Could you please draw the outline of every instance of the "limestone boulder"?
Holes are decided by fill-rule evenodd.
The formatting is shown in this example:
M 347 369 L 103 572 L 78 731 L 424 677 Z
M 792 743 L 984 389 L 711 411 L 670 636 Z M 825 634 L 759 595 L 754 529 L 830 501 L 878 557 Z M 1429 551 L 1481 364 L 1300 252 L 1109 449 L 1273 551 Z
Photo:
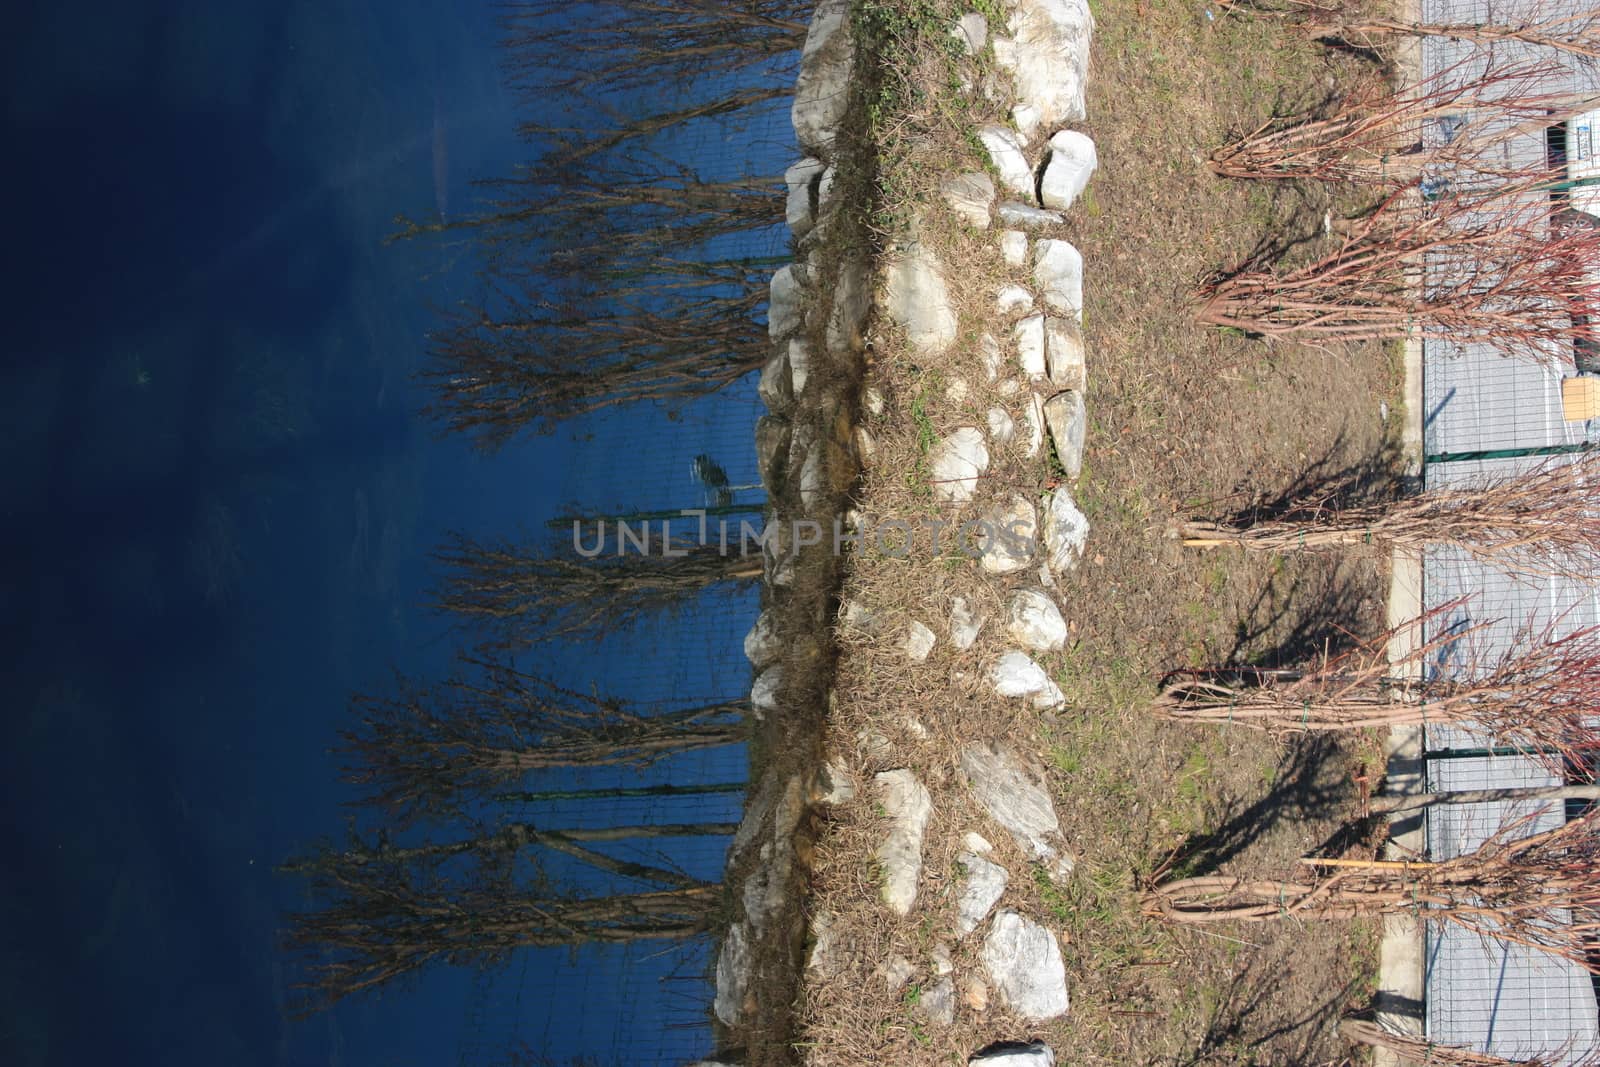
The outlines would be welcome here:
M 1056 313 L 1081 318 L 1082 307 L 1083 261 L 1080 252 L 1068 241 L 1056 239 L 1041 239 L 1035 244 L 1033 274 L 1036 289 L 1047 307 Z
M 942 266 L 932 250 L 918 242 L 912 242 L 902 250 L 889 267 L 885 295 L 885 309 L 891 320 L 904 329 L 911 344 L 921 350 L 935 353 L 945 350 L 956 338 L 957 318 L 951 301 Z
M 1033 168 L 1026 156 L 1023 145 L 1015 131 L 997 124 L 989 124 L 979 127 L 977 134 L 988 153 L 1002 184 L 1013 193 L 1031 200 L 1035 195 L 1035 185 Z
M 1087 0 L 1014 0 L 1007 28 L 1014 43 L 1012 72 L 1018 97 L 1038 110 L 1038 123 L 1052 127 L 1085 119 L 1085 90 L 1094 22 Z
M 1002 654 L 990 670 L 989 679 L 996 692 L 1003 697 L 1028 699 L 1033 707 L 1040 710 L 1051 710 L 1064 704 L 1065 698 L 1060 689 L 1043 669 L 1024 652 L 1013 650 Z
M 1036 652 L 1059 651 L 1065 644 L 1068 634 L 1067 625 L 1054 601 L 1040 590 L 1022 589 L 1013 593 L 1006 603 L 1006 629 L 1011 638 L 1024 648 Z
M 988 229 L 990 222 L 990 211 L 996 195 L 994 183 L 988 174 L 981 172 L 972 172 L 958 175 L 945 180 L 941 188 L 943 197 L 952 210 L 969 225 L 980 230 Z
M 1081 472 L 1084 455 L 1087 427 L 1087 414 L 1082 391 L 1068 390 L 1050 397 L 1043 405 L 1045 420 L 1060 463 L 1067 478 L 1075 480 Z
M 945 502 L 962 503 L 972 499 L 980 478 L 988 469 L 990 458 L 983 432 L 975 427 L 960 427 L 934 445 L 930 453 L 929 462 L 933 493 L 936 499 Z
M 854 45 L 848 23 L 850 0 L 821 0 L 815 10 L 803 48 L 794 93 L 791 116 L 798 142 L 805 151 L 827 159 L 837 142 L 840 125 L 846 114 L 855 59 Z
M 891 911 L 898 916 L 908 915 L 915 903 L 922 866 L 922 843 L 932 808 L 931 795 L 910 770 L 902 769 L 878 773 L 875 780 L 882 808 L 891 828 L 874 854 L 883 872 L 882 897 Z
M 1040 200 L 1046 208 L 1065 210 L 1075 202 L 1087 186 L 1098 164 L 1096 148 L 1092 139 L 1083 133 L 1072 130 L 1062 130 L 1052 136 L 1049 143 L 1049 154 L 1042 173 L 1040 184 Z
M 787 190 L 786 211 L 786 220 L 793 234 L 798 238 L 810 231 L 816 220 L 817 183 L 826 165 L 820 160 L 808 156 L 791 165 L 785 172 L 785 181 Z
M 1002 1002 L 1015 1014 L 1028 1021 L 1038 1022 L 1066 1015 L 1070 1005 L 1064 966 L 1059 945 L 1052 933 L 1037 923 L 1013 911 L 1005 910 L 996 915 L 981 952 L 984 967 Z

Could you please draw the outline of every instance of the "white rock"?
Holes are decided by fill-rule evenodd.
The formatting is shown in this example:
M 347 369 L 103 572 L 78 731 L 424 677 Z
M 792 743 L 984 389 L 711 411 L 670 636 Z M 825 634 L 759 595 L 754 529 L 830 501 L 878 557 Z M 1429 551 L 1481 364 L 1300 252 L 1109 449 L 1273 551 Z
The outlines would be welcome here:
M 1013 650 L 1003 654 L 990 670 L 989 678 L 996 692 L 1003 697 L 1026 697 L 1037 710 L 1049 710 L 1061 706 L 1065 701 L 1064 695 L 1044 670 L 1024 652 Z
M 1008 29 L 1015 41 L 1015 67 L 1013 74 L 1018 98 L 1038 107 L 1042 124 L 1053 127 L 1065 123 L 1082 121 L 1085 117 L 1084 91 L 1088 70 L 1090 45 L 1094 23 L 1087 0 L 1016 0 L 1008 20 Z
M 716 969 L 716 992 L 714 1002 L 714 1010 L 717 1016 L 726 1026 L 737 1026 L 741 1018 L 753 962 L 745 923 L 741 921 L 732 925 L 721 946 Z
M 1029 393 L 1026 403 L 1021 411 L 1021 419 L 1026 435 L 1023 452 L 1025 457 L 1030 459 L 1039 455 L 1043 446 L 1045 423 L 1042 401 L 1036 394 Z
M 763 550 L 763 558 L 764 580 L 773 587 L 786 588 L 793 583 L 795 568 L 795 554 L 792 550 L 783 553 Z
M 1031 139 L 1040 125 L 1041 115 L 1039 109 L 1023 101 L 1013 106 L 1011 110 L 1012 120 L 1024 138 Z
M 1077 249 L 1067 241 L 1054 239 L 1040 239 L 1035 246 L 1033 276 L 1036 287 L 1048 308 L 1058 313 L 1075 315 L 1081 320 L 1082 303 L 1083 261 Z
M 1025 496 L 1014 493 L 985 513 L 982 520 L 988 529 L 988 539 L 984 546 L 980 561 L 983 572 L 1001 576 L 1027 568 L 1035 554 L 1033 542 L 1036 536 L 1036 514 L 1034 506 Z
M 992 335 L 985 333 L 979 337 L 979 348 L 986 380 L 990 382 L 995 382 L 1004 363 L 1004 355 L 997 340 Z
M 894 750 L 894 744 L 885 735 L 878 731 L 872 730 L 864 730 L 857 733 L 856 739 L 861 752 L 868 758 L 876 760 L 886 760 L 893 756 Z
M 1042 176 L 1040 188 L 1041 201 L 1045 207 L 1064 210 L 1073 204 L 1086 187 L 1097 166 L 1096 144 L 1087 135 L 1071 130 L 1061 130 L 1050 138 L 1050 152 Z
M 1021 320 L 1014 325 L 1013 332 L 1020 367 L 1029 378 L 1037 380 L 1047 377 L 1048 369 L 1045 342 L 1045 315 L 1036 313 Z
M 745 881 L 741 894 L 743 910 L 753 929 L 759 932 L 769 914 L 782 904 L 782 891 L 774 895 L 771 891 L 773 887 L 770 868 L 762 864 Z
M 798 478 L 800 495 L 803 506 L 810 513 L 815 513 L 825 500 L 828 488 L 828 480 L 824 462 L 824 449 L 820 447 L 812 447 L 806 454 L 802 462 Z
M 905 986 L 915 972 L 915 966 L 904 956 L 896 954 L 883 961 L 877 969 L 883 980 L 887 989 L 891 994 L 896 993 Z
M 729 848 L 727 866 L 729 870 L 739 861 L 754 842 L 765 830 L 767 821 L 777 801 L 778 793 L 777 776 L 769 770 L 752 794 Z
M 826 331 L 827 350 L 836 356 L 859 354 L 865 350 L 864 326 L 871 307 L 871 274 L 866 260 L 852 256 L 841 262 L 832 289 L 832 301 Z
M 1002 407 L 991 407 L 987 412 L 986 416 L 991 440 L 998 446 L 1003 447 L 1010 444 L 1015 436 L 1016 428 L 1014 419 Z
M 978 137 L 987 150 L 1003 185 L 1017 194 L 1032 199 L 1035 195 L 1034 172 L 1024 153 L 1022 144 L 1014 131 L 996 124 L 989 124 L 979 128 Z
M 947 975 L 938 978 L 926 988 L 921 991 L 917 1006 L 918 1012 L 931 1023 L 942 1026 L 949 1026 L 954 1021 L 955 1001 L 955 989 L 953 979 Z
M 778 695 L 783 682 L 783 670 L 781 665 L 774 665 L 762 670 L 753 683 L 750 699 L 753 708 L 760 713 L 772 713 L 778 709 Z
M 988 35 L 988 21 L 982 14 L 972 12 L 962 15 L 952 32 L 962 44 L 968 54 L 975 55 L 982 51 L 987 43 Z
M 982 431 L 974 427 L 961 427 L 934 445 L 930 457 L 930 470 L 934 495 L 939 501 L 961 503 L 971 500 L 979 479 L 987 470 L 990 458 Z
M 1026 1044 L 1019 1044 L 982 1051 L 967 1062 L 972 1067 L 1055 1067 L 1056 1060 L 1053 1051 L 1042 1042 L 1037 1040 Z
M 1003 69 L 1012 70 L 1016 65 L 1016 42 L 1011 38 L 996 35 L 992 39 L 992 50 L 997 65 Z
M 1075 480 L 1081 472 L 1086 440 L 1087 417 L 1083 394 L 1075 389 L 1053 395 L 1044 405 L 1044 415 L 1056 452 L 1067 478 Z
M 942 184 L 941 191 L 946 202 L 957 215 L 970 225 L 980 230 L 988 229 L 990 222 L 990 209 L 996 195 L 993 181 L 986 172 L 970 172 L 946 179 Z
M 993 845 L 981 835 L 974 831 L 967 831 L 962 839 L 965 850 L 979 856 L 986 856 L 993 851 Z
M 863 394 L 863 404 L 868 413 L 876 417 L 882 416 L 886 408 L 885 400 L 881 392 L 876 387 L 868 387 Z
M 795 396 L 801 395 L 808 380 L 812 361 L 808 344 L 801 338 L 790 339 L 788 352 L 792 391 Z
M 1002 232 L 1000 242 L 1001 251 L 1005 262 L 1012 266 L 1022 266 L 1026 263 L 1028 242 L 1027 234 L 1020 230 L 1010 229 Z
M 953 970 L 954 966 L 949 946 L 942 942 L 935 944 L 929 955 L 934 964 L 936 974 L 942 976 L 950 974 Z
M 960 404 L 968 397 L 970 389 L 965 379 L 957 377 L 951 379 L 946 385 L 944 391 L 944 399 L 953 404 Z
M 816 183 L 825 166 L 821 160 L 807 157 L 791 165 L 785 172 L 785 180 L 788 191 L 786 206 L 786 221 L 796 237 L 802 236 L 811 229 L 815 221 L 815 210 L 814 206 Z
M 838 762 L 829 760 L 821 765 L 815 776 L 811 793 L 812 802 L 821 806 L 836 806 L 854 799 L 856 792 L 854 781 L 848 770 Z
M 1034 298 L 1028 290 L 1020 285 L 1011 284 L 1003 287 L 996 293 L 996 309 L 1000 314 L 1005 315 L 1019 310 L 1025 313 L 1032 311 L 1034 303 Z
M 1009 874 L 1005 868 L 968 849 L 958 854 L 957 861 L 966 870 L 958 903 L 957 934 L 964 937 L 977 928 L 1002 896 L 1008 884 Z
M 777 636 L 770 611 L 761 611 L 755 623 L 744 639 L 743 646 L 744 653 L 751 664 L 758 669 L 765 668 L 778 660 L 783 652 L 783 644 Z
M 1064 1015 L 1070 1008 L 1065 973 L 1058 942 L 1047 929 L 1013 911 L 1005 910 L 997 914 L 982 948 L 981 957 L 985 968 L 1003 1003 L 1018 1016 L 1029 1021 L 1041 1021 Z
M 914 347 L 929 352 L 941 351 L 954 341 L 957 333 L 957 320 L 939 262 L 933 251 L 914 241 L 902 251 L 889 268 L 886 288 L 885 307 L 891 319 L 906 330 L 909 340 Z
M 994 821 L 1002 826 L 1031 860 L 1051 866 L 1053 874 L 1065 877 L 1071 874 L 1073 858 L 1062 837 L 1056 811 L 1042 775 L 1036 767 L 1025 764 L 1009 747 L 999 744 L 987 745 L 974 743 L 963 747 L 960 764 L 975 797 Z
M 1058 488 L 1044 498 L 1043 505 L 1044 515 L 1042 533 L 1045 551 L 1045 563 L 1055 575 L 1063 575 L 1076 567 L 1082 556 L 1090 527 L 1088 521 L 1065 489 Z
M 901 649 L 912 663 L 921 663 L 925 662 L 936 644 L 936 634 L 921 622 L 913 621 L 908 624 L 907 631 L 901 643 Z
M 803 50 L 795 87 L 791 116 L 799 144 L 808 152 L 826 155 L 836 141 L 839 125 L 846 113 L 849 97 L 849 87 L 854 65 L 854 46 L 847 22 L 850 0 L 821 0 L 811 20 Z
M 987 619 L 976 613 L 965 598 L 955 596 L 952 601 L 949 629 L 950 640 L 954 648 L 963 651 L 971 647 Z
M 997 207 L 996 212 L 1001 222 L 1006 226 L 1038 229 L 1061 224 L 1065 221 L 1064 216 L 1056 212 L 1010 201 L 1004 201 Z
M 907 717 L 904 724 L 907 732 L 915 739 L 919 741 L 926 741 L 931 733 L 923 722 L 915 717 Z
M 781 348 L 764 366 L 758 384 L 758 395 L 770 411 L 785 411 L 792 400 L 792 387 L 787 358 L 787 352 Z
M 829 164 L 823 171 L 818 181 L 817 188 L 818 212 L 819 218 L 831 204 L 835 186 L 836 168 Z
M 869 465 L 876 455 L 876 440 L 865 426 L 856 426 L 854 436 L 857 455 L 863 465 Z
M 806 788 L 801 774 L 793 774 L 787 779 L 783 792 L 775 810 L 774 819 L 773 840 L 788 845 L 805 812 L 806 802 Z
M 856 630 L 864 634 L 873 635 L 880 631 L 881 623 L 877 615 L 858 600 L 852 598 L 845 601 L 840 610 L 839 619 L 842 626 Z
M 838 971 L 838 962 L 835 958 L 835 945 L 834 920 L 832 914 L 825 912 L 818 912 L 812 919 L 810 926 L 812 937 L 812 947 L 807 959 L 806 967 L 825 976 L 831 976 Z
M 889 832 L 874 854 L 882 868 L 884 880 L 882 891 L 883 899 L 891 911 L 902 917 L 909 914 L 915 902 L 922 863 L 922 840 L 932 808 L 929 792 L 908 769 L 881 772 L 875 776 L 884 812 L 892 822 Z
M 997 383 L 996 389 L 1000 396 L 1009 398 L 1016 395 L 1025 389 L 1023 383 L 1013 378 L 1008 378 Z
M 769 336 L 775 340 L 783 340 L 798 330 L 802 323 L 802 309 L 801 292 L 792 264 L 776 272 L 771 280 L 768 313 Z
M 1068 633 L 1066 623 L 1053 600 L 1042 592 L 1034 590 L 1018 590 L 1012 594 L 1007 604 L 1006 615 L 1007 632 L 1019 644 L 1030 651 L 1041 652 L 1058 651 L 1064 646 Z
M 1081 327 L 1071 318 L 1047 317 L 1045 325 L 1045 348 L 1049 379 L 1056 388 L 1083 391 L 1086 387 L 1086 359 Z

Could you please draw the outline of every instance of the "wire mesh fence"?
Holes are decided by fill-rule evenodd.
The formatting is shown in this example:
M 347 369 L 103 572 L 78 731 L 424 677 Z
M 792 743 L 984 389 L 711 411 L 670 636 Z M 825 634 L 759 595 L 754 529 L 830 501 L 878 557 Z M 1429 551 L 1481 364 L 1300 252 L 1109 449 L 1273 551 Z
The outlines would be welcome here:
M 1424 481 L 1429 489 L 1465 485 L 1484 476 L 1532 469 L 1595 440 L 1596 424 L 1563 407 L 1563 380 L 1578 376 L 1576 360 L 1512 359 L 1488 345 L 1447 338 L 1423 340 L 1423 413 Z M 1573 1062 L 1600 1042 L 1594 984 L 1583 968 L 1516 946 L 1489 942 L 1431 923 L 1427 925 L 1424 966 L 1426 1034 L 1433 1041 L 1462 1045 L 1514 1059 L 1553 1054 L 1559 1062 Z M 1424 610 L 1459 601 L 1458 618 L 1437 620 L 1436 626 L 1473 625 L 1467 647 L 1444 653 L 1429 669 L 1443 675 L 1465 671 L 1546 627 L 1568 631 L 1600 621 L 1596 589 L 1564 578 L 1511 575 L 1457 551 L 1434 549 L 1423 560 Z M 1529 755 L 1483 747 L 1468 731 L 1434 726 L 1426 730 L 1425 791 L 1439 792 L 1562 784 L 1544 764 Z M 1425 820 L 1428 859 L 1445 860 L 1472 850 L 1517 816 L 1530 817 L 1529 833 L 1559 825 L 1567 814 L 1562 804 L 1490 803 L 1436 806 Z M 1435 76 L 1473 57 L 1504 56 L 1521 45 L 1503 43 L 1490 50 L 1465 40 L 1431 37 L 1423 40 L 1423 76 Z M 1422 21 L 1479 23 L 1517 18 L 1527 11 L 1477 0 L 1423 0 Z M 1551 144 L 1544 129 L 1520 133 L 1524 155 L 1547 154 Z M 1588 65 L 1572 62 L 1571 90 L 1594 91 L 1595 75 Z M 1528 12 L 1551 5 L 1524 3 Z

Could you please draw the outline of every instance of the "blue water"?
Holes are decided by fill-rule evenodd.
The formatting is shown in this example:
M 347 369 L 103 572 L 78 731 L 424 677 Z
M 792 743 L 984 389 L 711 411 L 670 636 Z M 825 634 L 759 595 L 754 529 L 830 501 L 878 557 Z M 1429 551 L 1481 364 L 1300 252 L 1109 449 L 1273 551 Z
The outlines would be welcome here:
M 7 708 L 0 743 L 4 876 L 0 880 L 0 1059 L 9 1064 L 440 1064 L 457 1062 L 467 978 L 445 971 L 302 1023 L 285 1015 L 294 976 L 274 947 L 284 911 L 304 905 L 299 885 L 271 868 L 318 837 L 339 837 L 348 813 L 329 748 L 352 690 L 378 687 L 397 664 L 420 674 L 445 670 L 453 648 L 441 622 L 417 606 L 430 578 L 425 555 L 451 527 L 486 536 L 538 525 L 563 501 L 610 498 L 606 458 L 563 435 L 522 442 L 490 458 L 434 436 L 412 381 L 435 310 L 470 292 L 471 249 L 450 242 L 385 244 L 397 213 L 423 219 L 471 210 L 471 178 L 504 172 L 517 157 L 512 102 L 500 87 L 490 4 L 351 0 L 157 3 L 91 0 L 14 12 L 4 39 L 7 275 L 0 318 L 0 419 L 8 455 L 0 470 L 6 579 L 0 587 Z M 525 1027 L 551 1055 L 571 1056 L 595 1037 L 565 1023 L 559 996 L 528 997 Z M 695 698 L 728 679 L 678 659 L 660 676 Z M 533 962 L 547 992 L 562 968 L 593 977 L 614 964 L 545 956 Z M 600 991 L 584 1017 L 590 1030 L 625 1010 Z M 737 755 L 722 754 L 704 773 L 738 776 Z M 747 389 L 734 400 L 744 442 L 752 413 Z M 701 1052 L 704 1035 L 682 1035 L 664 1046 Z M 748 458 L 727 456 L 735 481 L 749 480 Z M 615 421 L 582 434 L 619 438 Z

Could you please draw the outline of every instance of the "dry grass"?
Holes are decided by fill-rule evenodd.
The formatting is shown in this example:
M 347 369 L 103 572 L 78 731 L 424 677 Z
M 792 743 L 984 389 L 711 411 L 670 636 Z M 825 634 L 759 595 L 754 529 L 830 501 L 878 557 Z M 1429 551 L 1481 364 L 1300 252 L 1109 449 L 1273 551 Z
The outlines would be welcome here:
M 998 615 L 1008 593 L 1033 577 L 992 578 L 954 551 L 935 556 L 924 540 L 903 560 L 864 547 L 852 557 L 843 594 L 877 619 L 868 629 L 844 627 L 824 747 L 857 775 L 857 799 L 834 810 L 817 843 L 810 910 L 833 918 L 833 969 L 804 977 L 796 1048 L 806 1064 L 951 1064 L 996 1038 L 1046 1037 L 1063 1063 L 1320 1063 L 1343 1056 L 1336 1021 L 1370 994 L 1377 935 L 1365 924 L 1203 932 L 1171 929 L 1140 916 L 1138 891 L 1159 868 L 1251 874 L 1328 843 L 1356 807 L 1355 773 L 1375 763 L 1372 739 L 1313 739 L 1289 748 L 1246 730 L 1199 729 L 1160 721 L 1145 712 L 1159 675 L 1176 666 L 1302 660 L 1345 627 L 1371 630 L 1381 619 L 1386 574 L 1378 557 L 1300 558 L 1186 551 L 1171 535 L 1174 518 L 1189 509 L 1231 513 L 1340 478 L 1363 484 L 1387 472 L 1400 419 L 1397 353 L 1376 345 L 1333 350 L 1267 345 L 1195 325 L 1188 294 L 1205 274 L 1248 257 L 1264 236 L 1314 234 L 1328 205 L 1314 189 L 1219 182 L 1206 167 L 1210 150 L 1282 108 L 1301 107 L 1360 71 L 1266 25 L 1228 16 L 1211 23 L 1196 5 L 1099 2 L 1087 128 L 1099 143 L 1100 169 L 1063 231 L 1085 255 L 1090 430 L 1085 468 L 1071 491 L 1093 524 L 1086 561 L 1056 592 L 1073 632 L 1066 651 L 1040 659 L 1069 697 L 1065 710 L 1045 716 L 992 695 L 982 671 L 1006 645 Z M 997 285 L 1029 279 L 1000 258 L 996 231 L 972 233 L 950 215 L 936 194 L 941 178 L 982 165 L 968 131 L 1000 111 L 949 92 L 950 66 L 942 47 L 925 43 L 895 53 L 912 89 L 877 114 L 884 207 L 876 223 L 893 239 L 922 207 L 920 238 L 944 260 L 960 320 L 958 343 L 939 357 L 920 356 L 881 324 L 866 384 L 886 397 L 883 416 L 862 415 L 878 446 L 857 501 L 868 515 L 964 521 L 1013 491 L 1034 498 L 1058 476 L 1048 459 L 1026 460 L 1016 448 L 995 455 L 976 502 L 960 510 L 936 503 L 927 483 L 927 446 L 960 425 L 982 426 L 990 405 L 1019 406 L 984 379 L 977 340 L 985 330 L 1008 339 L 990 304 Z M 1014 876 L 1002 903 L 1042 921 L 1060 936 L 1074 1005 L 1066 1018 L 1037 1027 L 960 1002 L 963 978 L 978 974 L 980 932 L 958 943 L 952 933 L 960 835 L 974 828 L 988 838 Z M 1061 886 L 1035 870 L 969 798 L 956 763 L 962 743 L 1002 739 L 1045 766 L 1078 870 Z M 919 898 L 909 918 L 896 920 L 881 903 L 873 852 L 885 831 L 870 776 L 910 766 L 934 795 Z M 931 954 L 941 941 L 952 950 L 959 1002 L 953 1027 L 927 1022 L 917 1001 L 936 977 Z M 951 596 L 962 596 L 991 619 L 972 650 L 954 651 L 946 635 Z M 909 620 L 927 623 L 941 638 L 927 664 L 910 665 L 897 645 Z M 895 953 L 915 964 L 911 985 L 891 994 L 878 970 Z

